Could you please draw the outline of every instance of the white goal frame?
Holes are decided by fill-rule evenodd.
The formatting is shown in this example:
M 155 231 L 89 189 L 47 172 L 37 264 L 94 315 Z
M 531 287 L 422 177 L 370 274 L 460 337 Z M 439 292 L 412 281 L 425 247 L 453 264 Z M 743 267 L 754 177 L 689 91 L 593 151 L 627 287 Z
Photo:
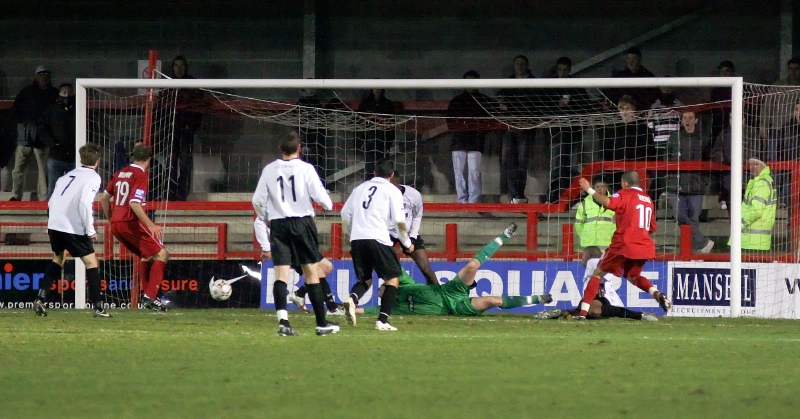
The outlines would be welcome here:
M 77 78 L 76 83 L 76 149 L 85 144 L 87 136 L 87 88 L 150 88 L 154 89 L 179 88 L 229 89 L 234 88 L 327 89 L 464 89 L 469 88 L 486 89 L 533 88 L 603 88 L 668 87 L 727 87 L 731 89 L 731 124 L 732 143 L 731 168 L 743 168 L 742 129 L 743 101 L 743 77 L 658 77 L 653 78 L 594 78 L 500 79 L 109 79 Z M 730 317 L 741 316 L 741 213 L 743 170 L 731 170 L 731 177 L 730 228 L 731 250 Z M 81 260 L 76 258 L 75 287 L 75 308 L 85 308 L 85 267 Z

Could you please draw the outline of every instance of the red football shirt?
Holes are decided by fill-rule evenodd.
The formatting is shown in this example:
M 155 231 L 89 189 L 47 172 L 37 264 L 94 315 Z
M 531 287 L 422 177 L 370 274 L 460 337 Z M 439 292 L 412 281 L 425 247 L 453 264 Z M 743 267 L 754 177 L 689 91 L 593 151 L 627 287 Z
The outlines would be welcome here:
M 112 196 L 111 202 L 112 208 L 111 222 L 120 222 L 137 221 L 138 217 L 131 211 L 130 202 L 139 202 L 144 207 L 146 204 L 146 198 L 148 186 L 148 176 L 146 171 L 142 167 L 135 164 L 131 164 L 117 172 L 105 188 L 105 192 Z
M 622 189 L 610 197 L 608 208 L 614 211 L 616 215 L 616 229 L 609 248 L 629 259 L 651 259 L 655 257 L 655 244 L 649 233 L 656 232 L 657 228 L 654 206 L 649 196 L 636 186 L 628 189 Z

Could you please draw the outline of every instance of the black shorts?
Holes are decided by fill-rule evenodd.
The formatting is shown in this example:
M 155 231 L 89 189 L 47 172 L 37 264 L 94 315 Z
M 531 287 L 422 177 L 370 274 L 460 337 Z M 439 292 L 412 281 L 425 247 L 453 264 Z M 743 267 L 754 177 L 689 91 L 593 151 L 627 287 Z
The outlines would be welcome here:
M 416 238 L 410 237 L 411 242 L 416 250 L 421 249 L 425 250 L 425 245 L 424 241 L 420 235 Z M 401 244 L 399 239 L 395 237 L 391 237 L 392 242 L 400 246 L 404 254 L 408 255 L 410 254 L 405 247 Z
M 65 250 L 67 250 L 71 256 L 79 258 L 95 253 L 92 241 L 92 239 L 85 235 L 80 235 L 48 229 L 48 233 L 52 250 L 56 255 L 60 255 Z
M 397 255 L 392 246 L 384 245 L 375 240 L 366 239 L 364 240 L 355 240 L 351 241 L 351 254 L 353 261 L 354 269 L 357 280 L 362 281 L 371 280 L 373 271 L 377 272 L 378 276 L 385 280 L 397 278 L 403 273 Z
M 323 257 L 318 248 L 318 239 L 316 225 L 312 217 L 289 217 L 270 221 L 270 240 L 273 262 L 274 266 L 299 266 L 319 262 Z

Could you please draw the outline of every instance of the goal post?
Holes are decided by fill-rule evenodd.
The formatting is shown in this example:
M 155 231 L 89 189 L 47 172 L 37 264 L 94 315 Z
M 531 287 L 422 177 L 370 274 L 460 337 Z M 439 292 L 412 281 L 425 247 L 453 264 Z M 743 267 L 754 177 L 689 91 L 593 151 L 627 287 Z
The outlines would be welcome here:
M 80 78 L 76 80 L 76 120 L 77 148 L 87 142 L 87 110 L 91 107 L 87 89 L 204 89 L 215 92 L 232 90 L 264 89 L 346 90 L 367 89 L 406 90 L 414 89 L 431 90 L 483 89 L 488 92 L 506 89 L 610 89 L 671 87 L 676 88 L 729 88 L 731 93 L 731 168 L 730 216 L 730 315 L 737 318 L 741 313 L 742 262 L 741 242 L 742 238 L 742 170 L 734 169 L 744 167 L 743 140 L 744 83 L 742 77 L 675 77 L 657 78 L 567 78 L 525 79 L 298 79 L 94 79 Z M 500 126 L 515 128 L 519 122 L 530 123 L 525 127 L 547 126 L 554 123 L 548 120 L 549 115 L 537 115 L 536 121 L 524 121 L 527 116 L 493 117 Z M 76 307 L 83 307 L 85 303 L 85 290 L 78 291 L 79 287 L 83 287 L 83 281 L 76 281 Z M 404 114 L 410 119 L 427 117 Z M 581 120 L 585 115 L 575 115 L 576 120 Z M 234 112 L 248 113 L 239 109 L 230 109 Z M 587 121 L 595 116 L 586 113 Z M 313 123 L 308 126 L 318 127 Z M 356 112 L 349 108 L 348 112 Z

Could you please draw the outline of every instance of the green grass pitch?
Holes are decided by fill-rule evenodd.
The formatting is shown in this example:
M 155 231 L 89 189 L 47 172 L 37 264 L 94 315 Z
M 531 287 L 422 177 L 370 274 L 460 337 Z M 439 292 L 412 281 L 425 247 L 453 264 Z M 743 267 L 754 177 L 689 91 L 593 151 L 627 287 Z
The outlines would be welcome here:
M 257 310 L 177 310 L 164 314 L 135 311 L 114 311 L 111 319 L 91 318 L 91 311 L 53 310 L 43 319 L 26 310 L 0 310 L 0 418 L 283 418 L 288 417 L 363 418 L 539 418 L 550 417 L 619 418 L 797 417 L 800 408 L 800 337 L 797 321 L 717 318 L 707 319 L 666 318 L 654 323 L 619 320 L 576 322 L 531 319 L 523 316 L 489 315 L 479 318 L 429 317 L 392 317 L 398 332 L 373 331 L 374 317 L 361 315 L 359 327 L 343 325 L 340 334 L 320 337 L 313 334 L 313 315 L 289 312 L 293 325 L 302 335 L 298 337 L 277 337 L 274 313 Z

